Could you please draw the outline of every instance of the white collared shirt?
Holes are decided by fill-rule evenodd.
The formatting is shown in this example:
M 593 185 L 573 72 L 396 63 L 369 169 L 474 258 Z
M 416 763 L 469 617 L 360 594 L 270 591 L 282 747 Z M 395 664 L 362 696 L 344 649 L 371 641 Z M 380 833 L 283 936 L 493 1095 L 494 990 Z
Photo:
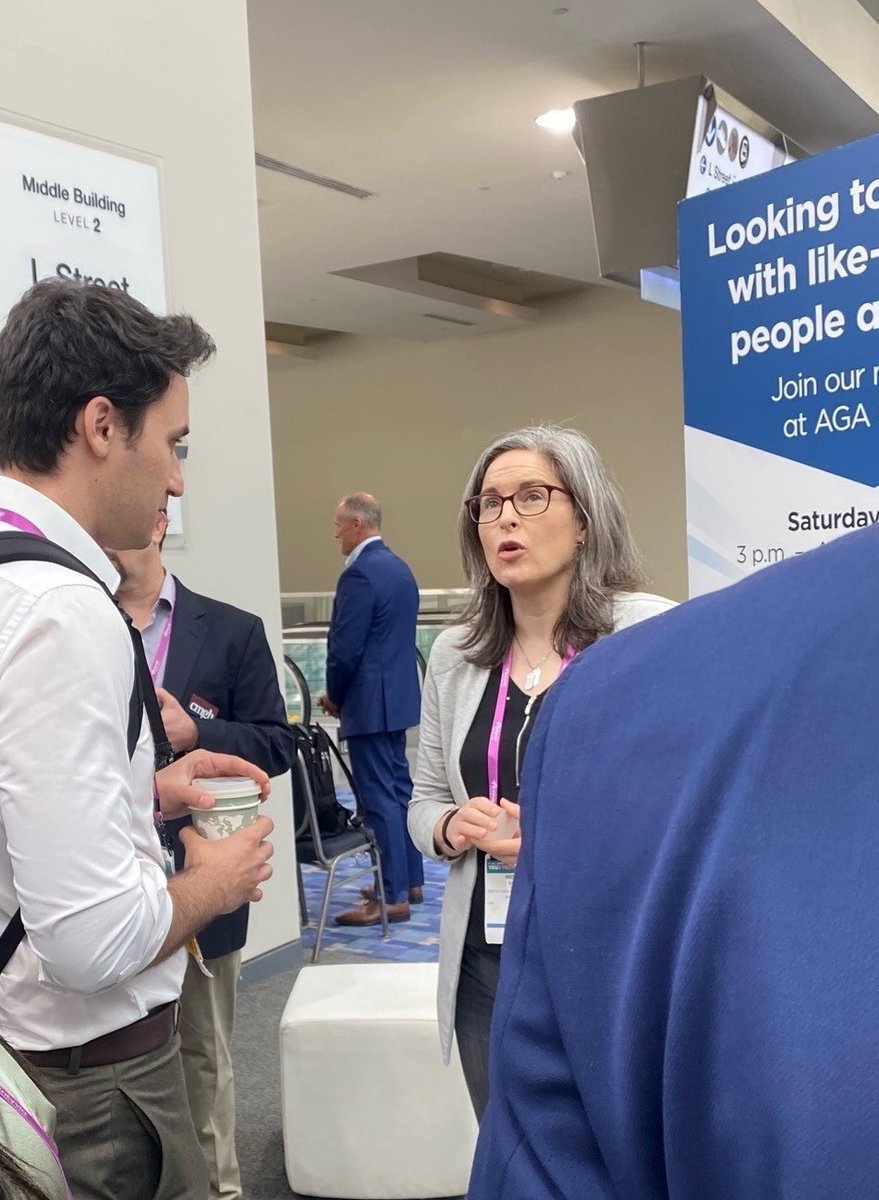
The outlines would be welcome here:
M 158 965 L 150 966 L 171 927 L 172 907 L 152 812 L 153 743 L 146 720 L 132 761 L 128 761 L 127 730 L 134 666 L 130 636 L 118 612 L 95 582 L 54 564 L 22 562 L 0 566 L 0 917 L 3 927 L 20 905 L 27 936 L 0 976 L 0 1029 L 16 1047 L 37 1050 L 75 1046 L 137 1020 L 154 1007 L 179 997 L 186 959 L 182 949 Z M 0 507 L 23 515 L 51 540 L 69 550 L 115 591 L 119 579 L 100 547 L 61 507 L 20 482 L 0 476 Z
M 380 535 L 373 535 L 360 543 L 354 548 L 346 558 L 345 563 L 346 568 L 352 566 L 366 546 L 374 542 L 382 540 Z

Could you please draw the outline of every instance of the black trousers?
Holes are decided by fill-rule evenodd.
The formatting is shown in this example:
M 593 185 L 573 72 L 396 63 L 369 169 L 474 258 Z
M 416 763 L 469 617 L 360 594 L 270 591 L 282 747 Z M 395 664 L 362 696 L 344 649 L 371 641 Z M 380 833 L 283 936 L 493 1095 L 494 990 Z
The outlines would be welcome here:
M 488 1099 L 488 1086 L 489 1038 L 494 1002 L 498 984 L 501 946 L 477 946 L 465 944 L 457 990 L 455 1016 L 455 1031 L 465 1079 L 477 1119 L 480 1122 Z

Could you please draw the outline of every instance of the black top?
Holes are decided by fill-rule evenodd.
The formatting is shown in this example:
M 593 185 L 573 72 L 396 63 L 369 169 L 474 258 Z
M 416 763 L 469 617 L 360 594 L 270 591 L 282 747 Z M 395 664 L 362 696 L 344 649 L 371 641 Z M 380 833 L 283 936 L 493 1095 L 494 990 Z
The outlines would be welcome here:
M 476 714 L 462 746 L 459 762 L 463 781 L 469 797 L 488 796 L 488 745 L 499 688 L 502 667 L 498 666 L 490 674 Z M 510 679 L 500 741 L 498 765 L 499 796 L 517 804 L 519 798 L 516 782 L 516 743 L 525 720 L 525 710 L 529 697 Z M 500 952 L 500 946 L 487 946 L 484 934 L 485 885 L 484 880 L 484 852 L 478 851 L 477 872 L 464 944 Z M 535 698 L 528 723 L 519 747 L 519 770 L 520 778 L 528 739 L 543 697 L 543 693 Z

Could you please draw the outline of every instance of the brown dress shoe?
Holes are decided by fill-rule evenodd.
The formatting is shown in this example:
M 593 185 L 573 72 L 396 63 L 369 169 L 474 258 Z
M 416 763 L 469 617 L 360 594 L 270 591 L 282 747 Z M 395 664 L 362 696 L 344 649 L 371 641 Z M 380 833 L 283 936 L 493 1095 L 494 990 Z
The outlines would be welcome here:
M 335 917 L 335 924 L 342 926 L 368 926 L 382 923 L 380 905 L 377 900 L 368 900 L 359 908 L 346 911 L 339 914 Z M 399 903 L 387 905 L 387 916 L 390 923 L 406 921 L 410 919 L 410 907 L 407 900 Z
M 408 898 L 410 904 L 419 904 L 423 903 L 423 888 L 419 886 L 409 887 L 409 894 Z M 364 886 L 361 890 L 360 894 L 366 900 L 377 900 L 377 894 L 374 886 Z

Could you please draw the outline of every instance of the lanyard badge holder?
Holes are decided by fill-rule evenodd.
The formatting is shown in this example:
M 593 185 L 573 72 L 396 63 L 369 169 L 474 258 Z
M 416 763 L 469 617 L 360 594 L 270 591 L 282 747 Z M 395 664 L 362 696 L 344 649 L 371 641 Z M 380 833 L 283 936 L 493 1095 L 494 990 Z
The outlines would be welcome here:
M 484 918 L 484 934 L 487 945 L 503 945 L 508 910 L 516 867 L 507 866 L 486 854 L 484 864 L 485 909 Z M 487 758 L 489 799 L 499 805 L 499 757 L 501 736 L 511 676 L 512 645 L 503 661 L 498 693 L 488 746 Z M 521 741 L 530 721 L 531 713 L 536 696 L 528 697 L 523 724 L 516 742 L 515 781 L 519 785 L 519 765 Z M 559 676 L 574 658 L 574 650 L 569 647 L 561 663 Z M 529 679 L 533 679 L 532 688 L 539 680 L 539 671 L 532 670 Z
M 484 892 L 485 896 L 484 934 L 487 945 L 498 945 L 503 943 L 506 921 L 515 868 L 506 866 L 486 853 L 484 861 Z M 511 674 L 512 646 L 503 661 L 497 699 L 489 740 L 487 758 L 489 800 L 499 805 L 499 756 L 501 736 Z

